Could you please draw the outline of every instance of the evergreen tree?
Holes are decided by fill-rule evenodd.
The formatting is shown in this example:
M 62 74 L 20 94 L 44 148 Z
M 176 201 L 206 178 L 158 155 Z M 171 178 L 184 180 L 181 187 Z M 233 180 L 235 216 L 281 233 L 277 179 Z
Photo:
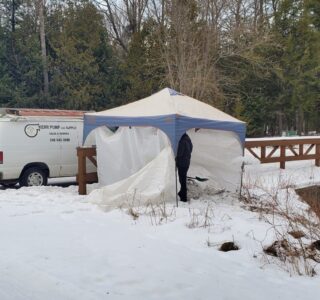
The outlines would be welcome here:
M 38 77 L 41 73 L 41 64 L 39 52 L 39 39 L 36 30 L 36 21 L 35 8 L 31 2 L 19 0 L 10 0 L 2 2 L 6 17 L 2 19 L 3 29 L 3 33 L 1 37 L 1 46 L 3 54 L 2 56 L 4 61 L 2 67 L 5 71 L 4 79 L 6 77 L 7 86 L 2 89 L 1 93 L 6 100 L 6 105 L 13 106 L 27 107 L 37 105 L 41 105 L 41 78 Z
M 287 123 L 300 133 L 311 127 L 318 118 L 319 109 L 320 85 L 319 79 L 320 69 L 320 55 L 319 8 L 319 2 L 315 0 L 284 0 L 277 13 L 274 27 L 277 33 L 276 38 L 283 47 L 283 53 L 280 59 L 280 63 L 284 85 L 284 90 L 281 96 L 288 103 L 288 109 L 289 113 L 287 118 L 291 121 Z
M 117 97 L 113 74 L 116 74 L 116 65 L 112 60 L 112 51 L 108 43 L 107 33 L 103 23 L 103 18 L 94 5 L 87 1 L 81 1 L 80 3 L 70 4 L 64 12 L 62 16 L 63 20 L 59 25 L 61 30 L 57 28 L 49 35 L 50 45 L 54 54 L 54 58 L 52 62 L 52 105 L 73 109 L 98 109 L 105 107 Z M 56 15 L 57 19 L 62 15 Z M 56 14 L 60 14 L 59 10 Z
M 7 51 L 6 46 L 6 40 L 7 38 L 5 34 L 4 28 L 3 28 L 0 23 L 0 40 L 2 41 L 0 44 L 0 105 L 3 106 L 8 106 L 9 101 L 12 101 L 12 92 L 11 92 L 14 87 L 14 84 L 11 77 L 10 76 L 8 70 L 9 68 L 6 55 Z
M 165 69 L 160 50 L 161 46 L 159 43 L 158 30 L 155 23 L 151 18 L 144 23 L 141 31 L 133 34 L 127 55 L 123 61 L 122 66 L 123 77 L 125 85 L 125 102 L 136 100 L 146 97 L 162 88 L 166 86 Z

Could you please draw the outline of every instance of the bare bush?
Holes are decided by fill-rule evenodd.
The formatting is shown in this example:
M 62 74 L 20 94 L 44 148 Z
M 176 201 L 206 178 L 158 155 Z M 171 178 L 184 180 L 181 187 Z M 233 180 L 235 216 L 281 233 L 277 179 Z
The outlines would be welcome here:
M 257 185 L 257 181 L 253 184 L 244 185 L 243 202 L 245 208 L 258 213 L 260 218 L 270 225 L 270 230 L 274 237 L 274 241 L 268 245 L 263 245 L 263 241 L 261 241 L 262 247 L 265 254 L 264 258 L 267 263 L 276 263 L 286 270 L 291 274 L 295 274 L 313 276 L 316 274 L 315 269 L 320 260 L 320 251 L 315 248 L 313 244 L 320 239 L 320 227 L 319 219 L 314 211 L 310 210 L 306 204 L 300 201 L 291 184 L 289 179 L 283 180 L 279 177 L 277 182 L 272 184 L 268 187 L 261 185 Z

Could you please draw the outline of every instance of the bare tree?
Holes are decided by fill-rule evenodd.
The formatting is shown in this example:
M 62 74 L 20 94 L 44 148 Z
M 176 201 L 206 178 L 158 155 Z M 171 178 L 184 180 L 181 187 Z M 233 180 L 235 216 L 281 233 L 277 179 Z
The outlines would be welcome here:
M 167 3 L 167 8 L 168 22 L 163 50 L 163 54 L 167 67 L 168 80 L 171 86 L 182 92 L 199 99 L 214 103 L 221 95 L 217 83 L 217 70 L 215 64 L 216 56 L 219 43 L 217 31 L 218 23 L 214 16 L 208 14 L 207 9 L 209 4 L 214 4 L 206 1 L 202 2 L 204 10 L 201 11 L 201 7 L 196 5 L 196 1 L 188 1 L 174 0 Z M 210 20 L 209 25 L 205 20 Z
M 44 11 L 45 3 L 44 5 L 44 0 L 37 0 L 37 6 L 39 18 L 39 29 L 40 35 L 41 53 L 43 69 L 43 75 L 44 85 L 43 90 L 45 98 L 46 97 L 48 97 L 49 91 L 49 83 L 48 70 L 47 55 L 46 50 L 45 29 Z
M 149 15 L 153 17 L 154 17 L 158 24 L 162 29 L 165 24 L 166 16 L 166 7 L 167 1 L 165 0 L 150 0 L 149 3 L 148 7 Z
M 148 0 L 121 0 L 117 1 L 109 0 L 95 0 L 96 5 L 103 11 L 107 19 L 108 24 L 109 32 L 111 36 L 121 47 L 125 52 L 128 52 L 128 45 L 133 34 L 134 34 L 140 31 L 146 14 L 147 4 L 148 6 Z

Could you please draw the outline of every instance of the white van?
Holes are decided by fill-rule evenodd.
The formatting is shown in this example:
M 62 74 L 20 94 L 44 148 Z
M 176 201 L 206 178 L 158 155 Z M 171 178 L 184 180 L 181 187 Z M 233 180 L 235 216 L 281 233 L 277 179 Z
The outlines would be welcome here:
M 76 176 L 78 167 L 76 148 L 82 145 L 83 129 L 83 116 L 84 112 L 78 111 L 48 110 L 32 109 L 0 109 L 0 184 L 9 186 L 19 182 L 20 186 L 35 186 L 46 185 L 49 177 L 57 177 Z

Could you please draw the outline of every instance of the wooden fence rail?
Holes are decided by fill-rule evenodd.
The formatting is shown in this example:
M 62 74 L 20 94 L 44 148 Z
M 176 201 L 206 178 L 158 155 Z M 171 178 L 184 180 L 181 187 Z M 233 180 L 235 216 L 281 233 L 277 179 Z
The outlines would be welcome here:
M 320 138 L 298 138 L 296 139 L 257 139 L 252 141 L 248 140 L 245 143 L 245 147 L 255 158 L 259 159 L 261 163 L 273 163 L 280 162 L 280 168 L 285 169 L 285 164 L 287 161 L 308 160 L 315 160 L 315 165 L 320 167 Z M 257 147 L 260 151 L 256 151 Z

